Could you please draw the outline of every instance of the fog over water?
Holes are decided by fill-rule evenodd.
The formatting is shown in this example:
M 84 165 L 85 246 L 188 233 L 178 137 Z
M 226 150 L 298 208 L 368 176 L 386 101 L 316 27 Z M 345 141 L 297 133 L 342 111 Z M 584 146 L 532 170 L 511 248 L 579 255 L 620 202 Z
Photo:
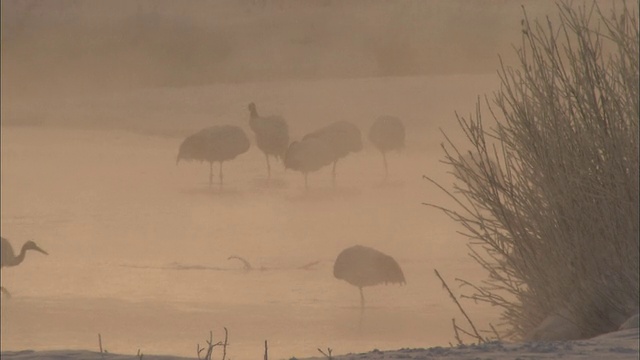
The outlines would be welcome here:
M 250 1 L 188 2 L 164 0 L 98 2 L 2 1 L 2 78 L 1 227 L 16 253 L 26 240 L 33 240 L 50 255 L 29 252 L 21 265 L 2 269 L 2 284 L 14 296 L 2 299 L 2 350 L 41 349 L 98 349 L 98 333 L 109 352 L 196 356 L 196 344 L 204 345 L 211 329 L 218 340 L 229 330 L 231 359 L 262 357 L 264 340 L 269 340 L 270 356 L 276 359 L 318 355 L 317 348 L 331 347 L 335 353 L 442 345 L 452 341 L 451 318 L 460 316 L 432 271 L 437 268 L 452 285 L 456 277 L 479 282 L 486 276 L 469 257 L 462 229 L 424 202 L 451 205 L 446 195 L 421 177 L 425 174 L 450 187 L 454 178 L 441 160 L 442 129 L 461 142 L 454 111 L 465 115 L 475 111 L 475 100 L 500 86 L 495 72 L 499 51 L 509 55 L 510 43 L 518 40 L 521 3 L 537 15 L 554 8 L 548 1 L 317 1 Z M 287 120 L 292 141 L 331 122 L 345 119 L 360 127 L 364 149 L 338 162 L 336 188 L 331 183 L 331 165 L 309 175 L 309 190 L 305 190 L 303 176 L 272 160 L 272 180 L 268 181 L 263 153 L 256 146 L 246 105 L 254 101 L 262 115 L 280 115 Z M 209 126 L 224 124 L 240 126 L 251 140 L 250 150 L 224 165 L 224 187 L 208 186 L 209 164 L 175 161 L 183 137 Z M 391 255 L 401 265 L 408 284 L 365 287 L 366 309 L 361 314 L 358 288 L 333 278 L 333 263 L 341 250 L 358 243 Z M 405 150 L 388 154 L 389 178 L 385 183 L 382 158 L 367 138 L 371 123 L 381 114 L 400 117 L 407 130 Z M 477 324 L 499 323 L 497 310 L 469 302 L 465 306 Z M 240 256 L 252 264 L 251 272 L 229 256 Z

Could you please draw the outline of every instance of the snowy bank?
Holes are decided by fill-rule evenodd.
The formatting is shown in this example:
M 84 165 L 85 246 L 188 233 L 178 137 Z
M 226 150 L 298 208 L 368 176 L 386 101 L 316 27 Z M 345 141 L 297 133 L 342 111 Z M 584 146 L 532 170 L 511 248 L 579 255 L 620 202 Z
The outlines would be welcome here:
M 639 334 L 638 327 L 602 335 L 591 339 L 571 341 L 514 343 L 502 343 L 496 342 L 479 345 L 466 345 L 455 347 L 435 347 L 424 349 L 405 349 L 385 351 L 375 350 L 370 352 L 357 354 L 337 355 L 332 358 L 337 360 L 360 359 L 374 359 L 378 360 L 395 359 L 419 359 L 430 360 L 447 359 L 451 360 L 478 359 L 504 360 L 509 359 L 561 359 L 565 360 L 610 359 L 614 360 L 625 359 L 637 359 L 639 355 Z M 71 360 L 122 360 L 136 359 L 140 357 L 133 355 L 103 354 L 96 352 L 81 350 L 27 351 L 1 352 L 2 359 L 25 360 L 41 360 L 48 359 Z M 160 355 L 149 355 L 144 354 L 143 358 L 149 360 L 180 360 L 189 358 Z M 306 359 L 311 360 L 326 359 L 322 356 Z M 232 353 L 229 358 L 234 358 Z

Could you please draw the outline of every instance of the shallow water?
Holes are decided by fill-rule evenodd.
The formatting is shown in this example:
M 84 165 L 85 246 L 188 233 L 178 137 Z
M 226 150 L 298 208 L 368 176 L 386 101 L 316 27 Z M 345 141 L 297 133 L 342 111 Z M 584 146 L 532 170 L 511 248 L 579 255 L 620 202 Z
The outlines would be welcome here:
M 331 186 L 330 167 L 309 175 L 309 191 L 304 190 L 303 175 L 273 165 L 273 180 L 267 181 L 264 157 L 255 147 L 224 165 L 225 186 L 208 188 L 208 164 L 174 162 L 181 139 L 130 134 L 126 132 L 7 126 L 2 128 L 2 236 L 8 238 L 16 250 L 26 240 L 33 239 L 51 255 L 29 252 L 21 266 L 2 269 L 2 283 L 14 296 L 2 301 L 2 350 L 39 349 L 98 349 L 98 333 L 107 351 L 125 353 L 171 354 L 196 357 L 196 344 L 204 345 L 211 329 L 215 340 L 221 340 L 226 326 L 229 331 L 229 357 L 246 360 L 263 354 L 264 340 L 268 340 L 271 359 L 318 355 L 317 348 L 333 348 L 334 354 L 382 349 L 444 345 L 453 340 L 451 317 L 462 318 L 432 271 L 436 267 L 459 294 L 454 277 L 477 281 L 484 276 L 468 256 L 465 242 L 454 223 L 440 212 L 421 203 L 447 204 L 448 198 L 421 177 L 426 174 L 442 182 L 452 182 L 445 166 L 441 164 L 438 134 L 423 134 L 435 140 L 428 146 L 389 155 L 390 179 L 383 183 L 382 158 L 367 143 L 363 151 L 338 162 L 337 188 Z M 342 249 L 355 244 L 369 245 L 394 257 L 404 270 L 407 285 L 365 288 L 366 310 L 360 313 L 358 289 L 332 276 L 333 261 Z M 469 303 L 465 306 L 479 324 L 496 320 L 497 310 Z M 239 261 L 227 259 L 233 255 L 245 258 L 256 270 L 246 272 Z

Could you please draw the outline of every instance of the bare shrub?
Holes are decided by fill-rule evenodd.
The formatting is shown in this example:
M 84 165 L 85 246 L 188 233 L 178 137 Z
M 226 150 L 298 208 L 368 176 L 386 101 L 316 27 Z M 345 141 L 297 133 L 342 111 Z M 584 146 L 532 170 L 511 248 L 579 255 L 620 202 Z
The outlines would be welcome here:
M 217 346 L 222 346 L 222 350 L 223 352 L 222 356 L 222 360 L 226 359 L 227 350 L 228 342 L 228 331 L 226 327 L 224 327 L 225 333 L 225 337 L 224 342 L 220 341 L 214 343 L 213 338 L 212 331 L 210 331 L 210 335 L 209 340 L 206 341 L 208 347 L 200 347 L 199 343 L 197 346 L 197 354 L 199 360 L 212 360 L 213 349 Z M 201 355 L 205 352 L 204 356 Z
M 446 135 L 445 162 L 453 166 L 457 179 L 466 185 L 449 190 L 434 182 L 458 203 L 457 209 L 438 207 L 463 226 L 470 241 L 471 256 L 488 272 L 489 278 L 480 284 L 462 283 L 473 288 L 473 299 L 501 307 L 507 337 L 526 338 L 545 318 L 563 313 L 579 330 L 582 338 L 617 329 L 619 320 L 636 312 L 639 294 L 639 276 L 638 105 L 638 26 L 636 5 L 621 3 L 608 14 L 604 14 L 596 4 L 575 6 L 565 3 L 557 4 L 558 18 L 530 22 L 524 11 L 521 46 L 516 49 L 520 66 L 510 67 L 501 62 L 501 89 L 477 105 L 475 114 L 467 118 L 455 115 L 468 140 L 464 147 L 472 149 L 466 157 Z M 481 116 L 488 111 L 495 125 L 485 128 Z

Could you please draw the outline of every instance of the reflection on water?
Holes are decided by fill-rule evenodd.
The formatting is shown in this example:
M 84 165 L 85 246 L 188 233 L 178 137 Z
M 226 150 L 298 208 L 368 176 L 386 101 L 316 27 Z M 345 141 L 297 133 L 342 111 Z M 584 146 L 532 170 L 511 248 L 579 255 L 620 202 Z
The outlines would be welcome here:
M 432 274 L 435 267 L 452 278 L 466 273 L 471 281 L 481 277 L 471 263 L 448 218 L 436 211 L 419 204 L 424 201 L 445 201 L 444 197 L 421 180 L 423 172 L 440 173 L 439 153 L 406 152 L 394 158 L 394 172 L 386 184 L 380 185 L 379 153 L 371 151 L 343 161 L 338 188 L 332 188 L 329 168 L 310 175 L 310 189 L 305 191 L 302 177 L 274 166 L 272 181 L 265 182 L 263 156 L 256 148 L 224 165 L 228 174 L 222 191 L 202 181 L 209 169 L 197 164 L 173 166 L 178 141 L 118 133 L 51 130 L 32 128 L 3 128 L 2 159 L 2 233 L 16 245 L 33 238 L 51 254 L 47 257 L 26 259 L 20 266 L 2 270 L 2 280 L 15 296 L 10 300 L 2 299 L 2 350 L 79 348 L 97 350 L 99 333 L 108 351 L 123 353 L 161 353 L 195 357 L 196 344 L 203 344 L 211 329 L 219 340 L 229 328 L 229 357 L 242 360 L 262 355 L 264 340 L 269 340 L 270 355 L 274 359 L 317 355 L 317 348 L 331 347 L 336 354 L 374 349 L 444 345 L 451 339 L 450 322 L 456 311 Z M 332 277 L 333 260 L 342 249 L 357 244 L 372 246 L 398 259 L 405 273 L 407 286 L 381 286 L 366 288 L 367 308 L 361 313 L 357 289 Z M 481 322 L 496 314 L 471 303 L 468 310 Z M 252 271 L 240 260 L 233 256 L 247 260 Z

